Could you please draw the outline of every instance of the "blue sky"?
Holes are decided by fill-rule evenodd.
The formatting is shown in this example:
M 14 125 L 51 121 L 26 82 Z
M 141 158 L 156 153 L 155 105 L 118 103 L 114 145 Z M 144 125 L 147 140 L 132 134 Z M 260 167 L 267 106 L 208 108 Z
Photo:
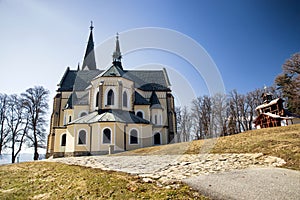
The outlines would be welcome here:
M 41 1 L 35 0 L 18 1 L 14 0 L 0 0 L 0 92 L 9 94 L 22 92 L 35 85 L 43 85 L 51 91 L 51 99 L 55 92 L 56 86 L 68 65 L 75 70 L 78 62 L 82 62 L 89 32 L 90 20 L 94 21 L 94 37 L 96 46 L 120 32 L 121 48 L 122 50 L 122 32 L 137 28 L 150 27 L 160 27 L 177 31 L 193 39 L 205 49 L 213 60 L 220 71 L 227 92 L 234 89 L 244 93 L 268 85 L 272 85 L 277 74 L 282 73 L 281 64 L 294 53 L 300 51 L 300 1 L 286 0 L 204 0 L 162 0 L 138 0 L 108 1 L 104 0 L 92 1 L 79 0 L 75 1 L 67 0 Z M 157 63 L 173 67 L 180 74 L 184 74 L 184 79 L 190 84 L 197 95 L 206 94 L 207 90 L 203 81 L 193 77 L 194 73 L 189 63 L 173 55 L 157 51 L 146 50 L 148 51 L 133 53 L 123 57 L 124 67 L 128 69 L 144 64 Z M 171 82 L 179 82 L 175 77 L 171 77 Z M 114 47 L 106 51 L 111 55 Z M 104 68 L 109 66 L 100 66 Z

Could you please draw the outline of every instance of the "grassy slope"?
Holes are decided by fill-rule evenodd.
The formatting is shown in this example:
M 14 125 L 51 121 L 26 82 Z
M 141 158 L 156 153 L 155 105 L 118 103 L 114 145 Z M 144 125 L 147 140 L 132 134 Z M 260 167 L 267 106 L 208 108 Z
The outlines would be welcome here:
M 235 135 L 219 138 L 213 148 L 211 152 L 214 153 L 256 153 L 260 152 L 264 154 L 279 157 L 285 160 L 288 163 L 283 167 L 300 170 L 300 125 L 293 125 L 293 126 L 270 128 L 250 131 Z M 197 141 L 193 141 L 187 153 L 196 153 L 199 149 L 201 142 Z
M 179 189 L 167 189 L 156 186 L 154 183 L 144 183 L 138 178 L 122 173 L 102 171 L 103 170 L 82 167 L 78 166 L 72 166 L 59 163 L 43 162 L 32 162 L 10 165 L 0 166 L 0 199 L 206 199 L 195 192 L 190 190 L 190 188 L 182 185 Z
M 265 154 L 279 157 L 285 160 L 288 163 L 283 167 L 300 170 L 300 124 L 284 127 L 280 127 L 256 130 L 249 131 L 235 135 L 223 137 L 217 139 L 201 140 L 190 142 L 146 148 L 123 153 L 125 155 L 134 155 L 139 154 L 143 155 L 152 154 L 197 154 L 201 152 L 210 153 L 258 153 L 260 152 Z
M 0 166 L 0 199 L 196 199 L 200 199 L 205 197 L 199 197 L 192 191 L 187 186 L 183 186 L 178 189 L 166 189 L 157 187 L 155 184 L 143 183 L 138 179 L 123 173 L 109 172 L 76 166 L 71 166 L 58 163 L 36 162 L 11 165 Z M 212 140 L 201 140 L 188 143 L 182 143 L 146 148 L 124 153 L 124 155 L 171 154 L 180 154 L 184 153 L 195 154 L 202 152 L 221 153 L 254 153 L 261 152 L 267 155 L 271 155 L 283 158 L 287 163 L 284 167 L 300 170 L 300 125 L 293 125 L 293 126 L 256 130 Z

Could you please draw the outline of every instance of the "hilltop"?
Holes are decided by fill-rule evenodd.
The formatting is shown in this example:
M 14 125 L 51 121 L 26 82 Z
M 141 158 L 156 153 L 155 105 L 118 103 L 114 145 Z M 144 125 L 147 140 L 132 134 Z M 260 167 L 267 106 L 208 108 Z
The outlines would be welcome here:
M 284 159 L 287 163 L 283 166 L 286 168 L 300 170 L 300 124 L 290 126 L 269 128 L 265 129 L 253 130 L 234 135 L 206 140 L 197 140 L 190 142 L 179 143 L 167 145 L 139 149 L 122 153 L 117 155 L 152 155 L 185 154 L 214 153 L 262 153 L 265 155 L 275 156 Z

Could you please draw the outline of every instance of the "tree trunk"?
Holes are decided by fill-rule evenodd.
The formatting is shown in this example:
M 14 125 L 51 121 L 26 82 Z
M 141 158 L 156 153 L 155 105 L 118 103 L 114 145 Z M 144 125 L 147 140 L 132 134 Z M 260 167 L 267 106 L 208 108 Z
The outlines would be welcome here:
M 38 160 L 39 159 L 38 148 L 38 142 L 36 137 L 35 136 L 34 149 L 34 160 Z
M 37 151 L 35 151 L 34 154 L 34 160 L 38 160 L 39 159 L 39 155 Z

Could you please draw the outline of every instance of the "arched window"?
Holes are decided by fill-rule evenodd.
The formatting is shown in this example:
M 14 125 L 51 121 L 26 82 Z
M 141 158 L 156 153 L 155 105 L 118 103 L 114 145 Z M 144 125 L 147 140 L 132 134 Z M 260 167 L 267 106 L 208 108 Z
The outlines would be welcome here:
M 103 143 L 106 144 L 110 144 L 111 142 L 111 130 L 107 128 L 103 130 Z
M 136 115 L 141 118 L 145 118 L 143 116 L 143 112 L 139 111 L 138 111 Z
M 61 138 L 61 146 L 66 146 L 66 134 L 63 134 Z
M 100 106 L 98 105 L 99 103 L 99 92 L 97 92 L 95 102 L 96 100 L 96 107 Z
M 155 122 L 153 123 L 158 124 L 157 121 L 158 123 L 157 116 L 156 114 L 155 117 Z
M 130 131 L 130 144 L 138 144 L 138 134 L 137 130 L 134 129 Z
M 154 145 L 160 145 L 161 143 L 161 137 L 160 132 L 159 134 L 158 132 L 154 134 Z
M 110 90 L 109 91 L 107 95 L 107 105 L 114 105 L 114 93 L 112 89 Z
M 128 103 L 127 94 L 125 90 L 123 93 L 123 107 L 127 107 L 128 105 Z
M 86 112 L 82 112 L 81 114 L 80 112 L 80 117 L 82 117 L 88 114 Z
M 81 130 L 79 133 L 78 142 L 78 144 L 86 144 L 86 131 L 85 130 Z
M 71 122 L 72 118 L 73 117 L 69 116 L 69 122 Z

